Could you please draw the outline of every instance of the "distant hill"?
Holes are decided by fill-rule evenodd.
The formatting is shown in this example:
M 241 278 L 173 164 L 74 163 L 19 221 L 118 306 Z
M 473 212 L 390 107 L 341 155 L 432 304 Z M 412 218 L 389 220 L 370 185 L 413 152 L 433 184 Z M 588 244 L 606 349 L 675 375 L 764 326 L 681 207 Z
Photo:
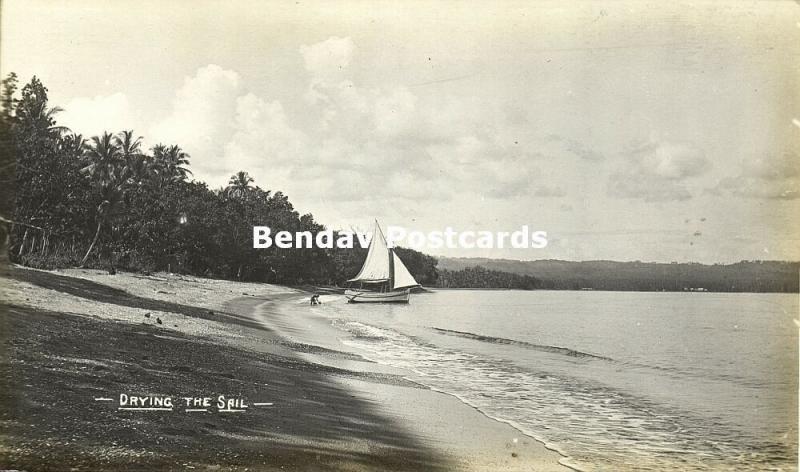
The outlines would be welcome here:
M 720 292 L 780 292 L 797 293 L 799 284 L 800 263 L 776 261 L 746 261 L 730 264 L 668 263 L 598 261 L 579 262 L 556 260 L 521 261 L 517 260 L 477 258 L 457 258 L 439 257 L 438 268 L 443 272 L 453 272 L 476 267 L 481 267 L 490 271 L 504 272 L 536 278 L 536 289 L 578 289 L 645 291 L 679 291 L 697 289 Z

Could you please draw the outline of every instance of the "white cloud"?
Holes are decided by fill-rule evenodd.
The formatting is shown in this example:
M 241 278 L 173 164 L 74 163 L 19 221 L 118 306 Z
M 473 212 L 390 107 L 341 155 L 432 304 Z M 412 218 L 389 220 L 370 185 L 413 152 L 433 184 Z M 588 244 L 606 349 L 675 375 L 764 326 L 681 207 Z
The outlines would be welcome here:
M 170 114 L 151 128 L 147 137 L 149 142 L 171 144 L 178 144 L 191 154 L 191 164 L 200 170 L 200 175 L 207 175 L 207 171 L 221 169 L 221 158 L 224 147 L 235 130 L 234 126 L 237 106 L 237 99 L 242 93 L 241 81 L 237 72 L 211 64 L 197 70 L 194 76 L 185 78 L 183 85 L 176 93 Z
M 780 155 L 767 158 L 760 158 L 746 161 L 743 165 L 743 173 L 756 178 L 769 181 L 776 181 L 795 178 L 800 176 L 800 157 L 792 153 L 787 152 Z
M 538 197 L 563 197 L 567 195 L 565 190 L 559 186 L 542 185 L 536 189 L 534 195 Z
M 789 200 L 800 199 L 800 158 L 791 152 L 769 158 L 760 158 L 746 161 L 742 164 L 738 175 L 724 179 L 719 184 L 712 192 L 717 193 L 721 191 L 740 197 L 779 200 Z
M 126 95 L 121 93 L 116 93 L 108 96 L 96 96 L 92 98 L 84 97 L 77 97 L 67 103 L 63 112 L 56 116 L 59 124 L 68 127 L 74 132 L 82 134 L 86 137 L 98 135 L 106 131 L 114 133 L 131 128 L 134 118 L 129 101 Z
M 352 39 L 335 37 L 299 48 L 307 71 L 306 118 L 294 123 L 281 101 L 248 93 L 238 72 L 212 64 L 200 68 L 176 91 L 170 111 L 146 133 L 148 143 L 178 144 L 188 152 L 195 177 L 214 187 L 225 184 L 232 173 L 246 169 L 262 187 L 287 192 L 299 206 L 305 196 L 322 195 L 329 201 L 363 202 L 381 197 L 388 205 L 433 199 L 444 201 L 460 196 L 505 199 L 537 196 L 562 196 L 565 190 L 554 183 L 550 186 L 534 185 L 541 175 L 539 152 L 579 157 L 576 162 L 600 161 L 603 156 L 575 140 L 559 137 L 537 142 L 521 138 L 530 132 L 522 125 L 509 124 L 506 114 L 477 100 L 441 96 L 434 102 L 421 100 L 414 91 L 403 85 L 364 89 L 352 80 L 350 67 L 357 50 Z
M 691 199 L 692 195 L 686 187 L 686 186 L 678 182 L 666 181 L 653 176 L 649 176 L 635 173 L 629 173 L 617 172 L 610 176 L 608 182 L 608 194 L 613 197 L 622 198 L 640 199 L 649 202 L 680 201 Z
M 689 200 L 693 195 L 690 180 L 705 173 L 711 168 L 711 164 L 701 149 L 687 143 L 678 143 L 666 142 L 650 143 L 629 152 L 621 167 L 610 175 L 607 185 L 608 193 L 611 197 L 641 199 L 649 202 Z
M 335 37 L 314 45 L 300 48 L 309 74 L 309 88 L 305 98 L 319 122 L 304 134 L 315 138 L 309 140 L 308 152 L 293 163 L 292 175 L 310 186 L 328 188 L 327 198 L 370 199 L 379 196 L 390 199 L 424 200 L 434 197 L 445 200 L 458 193 L 475 194 L 475 188 L 482 188 L 487 195 L 500 198 L 525 194 L 529 189 L 534 171 L 518 162 L 523 152 L 509 140 L 505 144 L 487 128 L 484 122 L 496 119 L 496 113 L 473 101 L 443 97 L 436 103 L 422 102 L 416 94 L 404 86 L 390 86 L 379 88 L 364 88 L 353 82 L 348 66 L 357 51 L 351 39 Z M 350 171 L 357 171 L 360 176 L 357 183 Z
M 300 160 L 306 153 L 306 137 L 299 131 L 294 129 L 289 125 L 282 105 L 277 101 L 267 102 L 253 94 L 248 94 L 237 99 L 234 126 L 235 131 L 230 140 L 224 147 L 224 159 L 227 169 L 240 168 L 252 171 L 277 165 L 288 165 L 294 160 Z
M 305 196 L 324 195 L 327 201 L 362 202 L 381 198 L 389 205 L 433 199 L 444 202 L 458 195 L 504 199 L 531 196 L 536 192 L 533 185 L 540 175 L 533 142 L 522 146 L 513 125 L 508 125 L 505 114 L 475 100 L 442 96 L 435 103 L 424 101 L 403 85 L 364 89 L 353 81 L 350 67 L 357 50 L 351 38 L 333 37 L 319 43 L 299 48 L 307 73 L 307 116 L 301 124 L 293 123 L 280 101 L 248 93 L 238 72 L 212 64 L 197 69 L 175 93 L 169 113 L 153 125 L 146 135 L 148 143 L 178 144 L 188 152 L 194 176 L 214 187 L 224 185 L 232 173 L 246 169 L 262 187 L 287 192 L 299 206 Z M 548 147 L 590 161 L 599 157 L 575 141 L 562 138 Z M 561 187 L 539 187 L 538 195 L 558 196 L 563 194 Z M 109 113 L 115 111 L 114 100 L 95 105 Z
M 678 180 L 699 175 L 708 170 L 710 164 L 701 150 L 685 143 L 672 143 L 666 142 L 661 144 L 647 146 L 635 152 L 642 158 L 638 161 L 639 169 L 643 173 L 670 180 Z
M 551 134 L 545 137 L 544 142 L 543 151 L 550 153 L 567 154 L 589 161 L 600 161 L 605 158 L 601 153 L 591 148 L 576 140 L 554 134 Z
M 310 72 L 318 79 L 328 79 L 341 76 L 343 72 L 350 64 L 355 47 L 351 38 L 330 37 L 326 40 L 312 45 L 304 45 L 300 47 L 300 52 L 303 57 L 306 69 Z
M 385 137 L 394 137 L 403 135 L 413 130 L 417 124 L 416 120 L 418 113 L 417 104 L 418 98 L 403 86 L 393 90 L 387 95 L 377 97 L 374 104 L 374 109 L 375 131 Z

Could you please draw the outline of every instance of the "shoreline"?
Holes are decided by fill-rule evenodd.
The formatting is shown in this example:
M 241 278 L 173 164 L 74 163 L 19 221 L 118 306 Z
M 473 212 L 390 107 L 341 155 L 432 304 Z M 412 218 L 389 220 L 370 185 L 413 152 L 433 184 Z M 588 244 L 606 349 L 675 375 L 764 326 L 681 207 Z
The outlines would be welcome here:
M 108 470 L 133 467 L 212 470 L 269 470 L 282 468 L 296 470 L 567 470 L 559 455 L 505 423 L 496 420 L 452 396 L 411 382 L 398 373 L 369 363 L 366 358 L 321 344 L 298 342 L 280 335 L 282 327 L 262 310 L 305 297 L 305 292 L 283 287 L 161 274 L 150 276 L 123 273 L 112 276 L 92 270 L 38 271 L 17 267 L 3 275 L 3 372 L 24 382 L 10 382 L 0 393 L 3 402 L 0 464 L 7 468 L 57 470 L 66 466 L 79 470 Z M 275 406 L 230 416 L 208 413 L 121 412 L 91 400 L 101 395 L 113 398 L 122 392 L 174 395 L 225 393 L 246 397 L 249 402 L 267 402 Z
M 472 420 L 468 427 L 474 435 L 480 437 L 480 441 L 474 441 L 470 445 L 482 458 L 472 457 L 477 462 L 492 460 L 491 464 L 481 464 L 480 468 L 464 470 L 531 470 L 574 470 L 581 472 L 579 467 L 568 462 L 569 456 L 544 440 L 531 433 L 512 421 L 494 417 L 457 395 L 426 385 L 408 377 L 409 372 L 403 369 L 380 363 L 371 358 L 369 354 L 350 347 L 337 338 L 344 333 L 328 325 L 328 321 L 323 319 L 299 318 L 297 311 L 281 314 L 281 307 L 289 306 L 294 308 L 305 304 L 305 297 L 286 298 L 280 302 L 268 301 L 263 303 L 268 306 L 265 311 L 277 319 L 273 319 L 273 325 L 282 336 L 317 345 L 324 345 L 327 349 L 342 350 L 353 353 L 367 361 L 390 371 L 419 386 L 437 401 L 450 403 L 450 408 L 454 416 L 463 415 L 462 411 L 476 412 L 480 417 Z M 511 442 L 502 446 L 504 450 L 510 449 L 510 444 L 520 444 L 520 436 L 531 441 L 521 440 L 528 447 L 528 452 L 534 451 L 539 457 L 529 462 L 516 464 L 504 461 L 505 457 L 490 445 L 480 443 L 488 440 L 481 430 L 491 430 L 496 434 L 506 434 Z M 300 323 L 304 327 L 312 327 L 299 333 L 291 334 Z M 375 370 L 375 367 L 362 366 L 358 369 Z M 516 459 L 522 456 L 515 452 L 511 457 Z M 289 324 L 279 318 L 292 319 Z M 330 302 L 335 297 L 330 297 L 326 302 Z M 549 456 L 546 460 L 542 460 L 542 456 Z M 280 330 L 281 325 L 286 331 Z
M 510 471 L 535 470 L 559 471 L 574 470 L 581 472 L 579 467 L 563 462 L 570 457 L 545 441 L 528 432 L 513 422 L 492 416 L 457 395 L 434 388 L 407 377 L 407 371 L 374 361 L 367 353 L 361 352 L 341 343 L 336 336 L 343 334 L 333 327 L 311 326 L 308 319 L 301 320 L 304 328 L 303 333 L 293 335 L 282 330 L 292 331 L 296 326 L 294 322 L 288 326 L 273 317 L 271 326 L 283 337 L 302 343 L 307 342 L 335 352 L 348 352 L 359 358 L 333 364 L 353 369 L 354 360 L 357 365 L 366 361 L 371 365 L 360 365 L 352 370 L 375 372 L 389 372 L 406 380 L 423 393 L 416 397 L 417 401 L 412 408 L 420 408 L 420 403 L 432 404 L 431 410 L 442 407 L 452 418 L 460 418 L 461 427 L 479 440 L 462 438 L 462 444 L 444 444 L 443 450 L 459 452 L 452 454 L 454 460 L 469 453 L 469 464 L 462 464 L 452 470 Z M 277 300 L 267 300 L 260 304 L 270 316 L 280 318 L 281 308 L 288 306 L 293 307 L 306 305 L 306 293 Z M 409 429 L 425 429 L 430 418 L 417 417 L 410 420 Z M 504 435 L 507 439 L 502 443 L 489 439 L 488 435 Z M 385 399 L 385 392 L 378 392 L 374 389 L 367 389 L 369 395 L 382 395 Z M 314 353 L 306 353 L 315 361 L 330 362 L 315 357 Z M 434 442 L 447 443 L 439 438 L 429 438 Z M 328 293 L 322 297 L 334 297 L 335 294 Z M 518 444 L 520 451 L 511 451 Z M 363 390 L 363 384 L 360 389 L 351 384 L 355 390 Z M 431 411 L 434 416 L 441 413 Z M 387 388 L 383 384 L 380 389 Z
M 437 415 L 459 418 L 457 427 L 461 428 L 471 436 L 449 444 L 440 438 L 450 433 L 443 430 L 428 441 L 440 444 L 444 450 L 456 451 L 454 458 L 468 456 L 470 465 L 457 470 L 547 470 L 557 471 L 576 470 L 581 471 L 577 467 L 564 462 L 568 457 L 557 449 L 511 422 L 490 415 L 456 395 L 431 387 L 409 377 L 406 370 L 377 362 L 367 353 L 361 352 L 344 344 L 338 339 L 343 333 L 329 324 L 328 320 L 311 316 L 305 317 L 292 310 L 287 313 L 280 309 L 287 306 L 293 308 L 305 305 L 305 298 L 300 296 L 279 301 L 266 301 L 264 312 L 271 317 L 272 325 L 282 337 L 323 346 L 327 349 L 350 352 L 361 358 L 360 362 L 351 359 L 334 365 L 361 371 L 389 372 L 417 385 L 424 393 L 417 398 L 418 403 L 411 405 L 400 414 L 421 408 L 420 403 L 432 403 L 428 417 L 402 418 L 410 421 L 410 428 L 431 428 L 429 423 L 436 420 Z M 386 397 L 386 392 L 377 391 L 373 388 L 366 391 L 368 395 Z M 311 355 L 311 360 L 326 362 Z M 295 328 L 301 325 L 305 328 L 301 332 Z M 505 437 L 505 441 L 498 441 L 497 437 Z M 388 414 L 397 416 L 397 411 Z M 332 298 L 323 302 L 332 302 Z M 364 365 L 364 360 L 371 364 Z M 437 407 L 444 411 L 436 411 Z

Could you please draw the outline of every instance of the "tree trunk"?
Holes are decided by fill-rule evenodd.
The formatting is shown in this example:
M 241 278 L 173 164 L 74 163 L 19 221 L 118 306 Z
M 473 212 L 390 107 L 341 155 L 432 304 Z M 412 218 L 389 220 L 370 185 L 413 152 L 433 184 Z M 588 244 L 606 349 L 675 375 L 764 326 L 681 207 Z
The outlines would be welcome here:
M 22 257 L 21 256 L 23 252 L 27 237 L 28 233 L 28 229 L 26 228 L 22 241 L 20 245 L 18 253 L 18 257 Z
M 97 226 L 96 231 L 93 239 L 87 251 L 80 264 L 82 268 L 85 264 L 98 239 L 100 232 L 102 224 L 102 220 L 99 220 Z
M 2 243 L 0 243 L 0 273 L 6 273 L 10 266 L 10 245 L 11 241 L 10 237 L 13 230 L 13 223 L 6 228 L 5 235 L 0 230 L 0 236 L 2 236 Z

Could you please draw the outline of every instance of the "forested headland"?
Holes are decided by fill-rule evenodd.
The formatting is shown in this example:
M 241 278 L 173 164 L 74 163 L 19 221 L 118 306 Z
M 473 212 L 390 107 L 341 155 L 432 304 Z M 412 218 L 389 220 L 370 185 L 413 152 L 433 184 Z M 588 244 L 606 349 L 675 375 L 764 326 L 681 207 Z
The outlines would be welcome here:
M 729 264 L 663 263 L 643 262 L 539 260 L 533 261 L 475 258 L 438 258 L 439 277 L 448 280 L 451 274 L 472 275 L 467 280 L 459 279 L 456 286 L 476 286 L 485 274 L 508 274 L 503 280 L 511 285 L 507 288 L 524 288 L 517 286 L 525 281 L 525 288 L 560 290 L 670 291 L 755 292 L 798 292 L 800 273 L 800 263 L 779 261 L 745 261 Z
M 309 213 L 300 214 L 281 190 L 263 188 L 244 169 L 232 174 L 226 187 L 212 188 L 191 176 L 191 156 L 177 143 L 159 143 L 145 150 L 142 137 L 131 130 L 109 130 L 97 136 L 82 136 L 58 124 L 59 108 L 49 103 L 47 88 L 35 77 L 22 87 L 13 73 L 3 80 L 0 100 L 0 237 L 12 262 L 38 268 L 83 267 L 144 272 L 167 271 L 218 278 L 286 284 L 340 285 L 357 273 L 367 253 L 363 248 L 253 249 L 252 226 L 268 226 L 274 230 L 319 232 L 326 228 Z M 543 261 L 534 262 L 468 259 L 438 259 L 411 249 L 397 248 L 397 252 L 416 279 L 424 286 L 467 288 L 639 290 L 679 290 L 701 288 L 713 291 L 750 291 L 797 292 L 799 263 L 758 261 L 724 265 Z

